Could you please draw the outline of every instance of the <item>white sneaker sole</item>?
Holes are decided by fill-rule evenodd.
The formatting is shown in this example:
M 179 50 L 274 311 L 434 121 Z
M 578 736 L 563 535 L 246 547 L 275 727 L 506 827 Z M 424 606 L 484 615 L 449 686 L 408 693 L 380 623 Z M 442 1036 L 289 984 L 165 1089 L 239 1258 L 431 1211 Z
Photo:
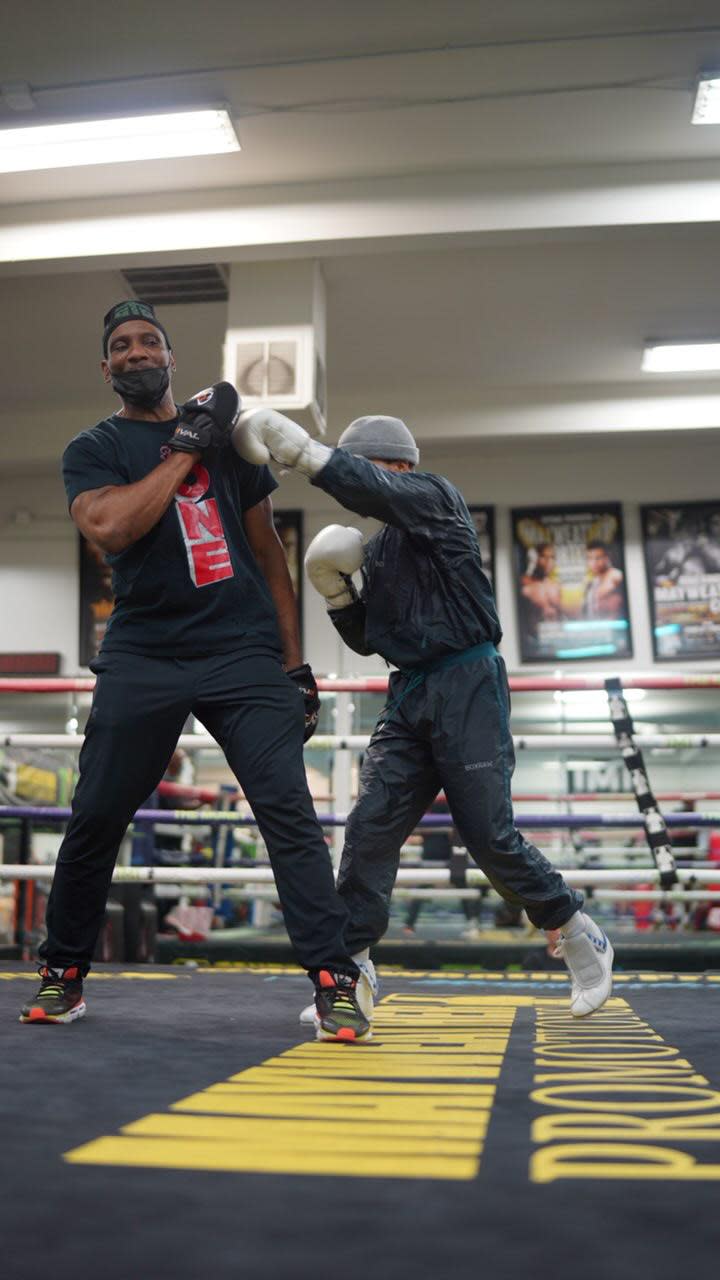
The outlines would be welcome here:
M 364 1035 L 356 1036 L 352 1033 L 348 1033 L 348 1029 L 341 1029 L 338 1034 L 325 1031 L 322 1027 L 318 1018 L 316 1025 L 316 1032 L 315 1037 L 317 1041 L 324 1042 L 346 1044 L 366 1044 L 372 1040 L 372 1030 L 370 1027 Z
M 41 1006 L 34 1006 L 34 1009 L 39 1009 L 41 1016 L 36 1017 L 20 1015 L 19 1021 L 26 1025 L 30 1025 L 67 1024 L 83 1017 L 86 1011 L 86 1003 L 83 1001 L 64 1014 L 53 1017 L 44 1016 Z
M 614 956 L 614 951 L 609 941 L 605 955 L 609 964 L 609 968 L 604 981 L 596 986 L 589 988 L 574 988 L 571 997 L 570 1011 L 572 1016 L 578 1018 L 587 1017 L 602 1007 L 610 996 L 613 988 L 612 967 Z

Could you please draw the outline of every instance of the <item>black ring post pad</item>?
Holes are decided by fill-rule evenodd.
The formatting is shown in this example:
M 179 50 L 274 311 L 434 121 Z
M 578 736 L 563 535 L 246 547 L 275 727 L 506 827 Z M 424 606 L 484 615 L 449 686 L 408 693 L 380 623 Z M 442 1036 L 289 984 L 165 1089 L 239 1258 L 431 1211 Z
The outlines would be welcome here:
M 614 733 L 625 764 L 630 774 L 631 783 L 638 807 L 645 820 L 645 836 L 655 864 L 659 872 L 660 886 L 667 890 L 679 882 L 668 831 L 665 822 L 654 795 L 645 768 L 644 759 L 634 740 L 634 725 L 626 704 L 621 678 L 611 677 L 604 681 Z M 651 814 L 655 815 L 655 823 L 650 818 Z
M 450 885 L 459 888 L 463 888 L 467 887 L 467 879 L 468 857 L 466 850 L 453 850 L 451 856 L 449 864 L 449 877 Z

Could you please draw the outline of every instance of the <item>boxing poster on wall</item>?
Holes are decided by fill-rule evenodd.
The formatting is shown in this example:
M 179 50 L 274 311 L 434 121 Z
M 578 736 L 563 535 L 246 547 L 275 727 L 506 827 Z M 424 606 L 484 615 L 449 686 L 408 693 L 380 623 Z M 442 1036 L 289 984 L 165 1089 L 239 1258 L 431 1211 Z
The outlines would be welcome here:
M 495 547 L 494 506 L 470 505 L 469 510 L 475 526 L 481 553 L 483 569 L 493 588 L 495 583 Z
M 106 563 L 102 550 L 79 534 L 79 663 L 86 667 L 99 651 L 114 604 L 111 569 Z M 297 602 L 301 628 L 302 622 L 303 555 L 302 514 L 300 510 L 274 511 L 275 526 L 284 549 Z
M 625 573 L 622 516 L 620 504 L 608 503 L 574 507 L 512 510 L 514 573 L 521 658 L 525 662 L 559 662 L 586 659 L 619 659 L 633 656 Z
M 720 655 L 720 501 L 641 507 L 645 561 L 651 607 L 654 655 L 657 661 L 685 659 L 716 658 Z

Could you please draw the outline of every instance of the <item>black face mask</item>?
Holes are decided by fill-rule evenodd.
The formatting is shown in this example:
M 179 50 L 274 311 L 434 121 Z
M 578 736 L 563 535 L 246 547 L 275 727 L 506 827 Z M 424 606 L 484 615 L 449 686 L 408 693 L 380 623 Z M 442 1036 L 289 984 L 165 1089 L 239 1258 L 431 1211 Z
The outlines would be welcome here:
M 147 409 L 155 408 L 162 400 L 169 386 L 170 378 L 169 365 L 161 368 L 145 368 L 111 376 L 111 384 L 116 393 L 124 400 L 139 407 Z

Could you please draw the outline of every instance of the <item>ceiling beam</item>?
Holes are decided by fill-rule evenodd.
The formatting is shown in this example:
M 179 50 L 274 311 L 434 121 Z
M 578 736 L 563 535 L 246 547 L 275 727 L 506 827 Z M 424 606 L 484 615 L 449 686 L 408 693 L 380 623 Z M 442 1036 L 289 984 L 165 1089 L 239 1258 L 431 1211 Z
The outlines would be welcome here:
M 62 202 L 39 206 L 5 206 L 0 215 L 0 270 L 5 274 L 68 269 L 214 260 L 230 261 L 404 248 L 441 247 L 616 230 L 720 222 L 720 178 L 716 162 L 701 162 L 454 174 L 340 183 L 190 192 L 120 199 Z

